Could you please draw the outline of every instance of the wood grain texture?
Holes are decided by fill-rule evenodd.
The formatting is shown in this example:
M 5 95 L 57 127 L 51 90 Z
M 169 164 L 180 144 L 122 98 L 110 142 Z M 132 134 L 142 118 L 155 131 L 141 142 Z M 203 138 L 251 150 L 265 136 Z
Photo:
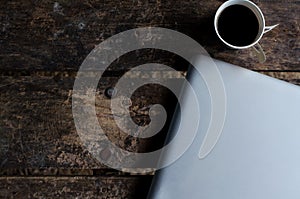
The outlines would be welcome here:
M 2 85 L 0 85 L 1 94 L 0 103 L 1 111 L 0 116 L 1 136 L 2 146 L 1 144 L 0 168 L 38 168 L 42 167 L 67 168 L 97 169 L 106 167 L 93 158 L 87 150 L 82 145 L 74 125 L 72 111 L 71 92 L 74 81 L 74 77 L 66 77 L 62 78 L 25 76 L 16 78 L 7 76 L 0 78 Z M 158 137 L 150 139 L 137 139 L 130 136 L 120 130 L 114 121 L 112 113 L 110 109 L 110 100 L 104 94 L 105 88 L 112 86 L 118 79 L 117 77 L 111 78 L 107 77 L 100 80 L 96 102 L 96 109 L 99 123 L 106 133 L 108 138 L 118 146 L 130 151 L 139 152 L 156 149 L 152 147 L 159 147 L 158 143 L 163 143 L 163 137 Z M 161 104 L 165 106 L 167 111 L 171 113 L 177 101 L 170 98 L 170 91 L 163 87 L 156 85 L 148 85 L 136 91 L 133 96 L 130 115 L 137 124 L 144 125 L 149 122 L 149 109 L 152 104 Z M 147 144 L 152 142 L 157 138 L 156 144 L 146 148 Z M 161 131 L 162 135 L 166 134 L 168 123 L 165 128 Z M 153 72 L 154 76 L 162 73 Z M 170 99 L 173 100 L 170 104 Z
M 1 77 L 0 92 L 1 90 L 0 107 L 1 145 L 0 168 L 4 169 L 13 168 L 69 168 L 94 169 L 107 168 L 97 161 L 83 146 L 74 126 L 72 112 L 70 90 L 71 92 L 74 80 L 74 77 L 66 77 L 59 79 L 48 77 L 20 76 L 22 77 Z M 151 147 L 153 151 L 153 139 L 136 139 L 128 135 L 118 128 L 114 120 L 110 107 L 111 100 L 104 96 L 104 89 L 111 86 L 120 78 L 116 77 L 107 77 L 100 80 L 96 102 L 96 107 L 99 123 L 105 131 L 110 140 L 122 148 L 132 151 L 138 152 L 150 150 L 147 146 L 147 143 L 152 143 Z M 132 97 L 132 105 L 130 108 L 130 115 L 137 124 L 142 125 L 149 123 L 149 106 L 155 104 L 161 104 L 167 107 L 169 113 L 173 110 L 176 103 L 176 99 L 172 98 L 174 104 L 170 106 L 170 93 L 162 87 L 152 85 L 138 90 Z M 296 84 L 300 84 L 300 73 L 292 72 L 265 72 L 265 74 Z M 166 128 L 160 133 L 165 134 L 167 130 Z M 154 76 L 161 73 L 153 72 Z
M 145 198 L 147 194 L 148 190 L 143 188 L 149 186 L 151 178 L 147 176 L 143 177 L 133 177 L 129 178 L 119 177 L 101 177 L 103 178 L 95 177 L 25 177 L 0 177 L 0 198 L 14 198 L 18 199 L 31 198 L 48 198 L 46 199 L 61 198 L 67 199 L 70 198 L 78 198 L 117 199 L 122 199 Z
M 155 1 L 126 0 L 122 1 L 78 0 L 42 0 L 38 1 L 18 0 L 4 1 L 0 2 L 0 198 L 145 198 L 150 185 L 153 172 L 146 176 L 135 176 L 108 168 L 93 157 L 85 148 L 76 132 L 72 116 L 71 95 L 75 76 L 82 62 L 95 46 L 113 35 L 133 28 L 155 26 L 177 30 L 191 37 L 200 43 L 212 57 L 232 63 L 300 86 L 300 67 L 299 63 L 300 47 L 300 33 L 299 20 L 300 4 L 298 0 L 254 0 L 264 13 L 267 25 L 280 24 L 277 28 L 266 34 L 260 42 L 267 55 L 267 61 L 263 64 L 258 63 L 251 50 L 231 50 L 222 45 L 214 33 L 213 22 L 214 13 L 225 0 Z M 129 151 L 142 152 L 154 150 L 162 146 L 167 131 L 168 123 L 158 136 L 151 139 L 139 139 L 129 136 L 119 128 L 114 121 L 110 108 L 110 99 L 104 96 L 104 90 L 108 87 L 113 86 L 126 71 L 141 64 L 155 62 L 170 66 L 181 72 L 174 76 L 154 70 L 151 75 L 163 75 L 168 78 L 178 78 L 180 74 L 185 74 L 188 64 L 174 54 L 153 49 L 145 49 L 126 54 L 110 65 L 98 85 L 96 107 L 99 124 L 105 129 L 107 137 L 118 146 Z M 166 107 L 170 117 L 177 101 L 168 89 L 155 85 L 150 85 L 137 90 L 131 100 L 130 115 L 135 122 L 142 126 L 149 123 L 149 108 L 158 102 Z M 110 154 L 104 149 L 103 158 L 109 158 Z
M 300 51 L 299 44 L 299 16 L 300 4 L 296 1 L 256 1 L 265 14 L 267 24 L 280 24 L 280 26 L 264 36 L 261 42 L 266 52 L 268 59 L 266 63 L 260 65 L 250 50 L 230 50 L 223 46 L 216 37 L 213 28 L 213 19 L 215 11 L 223 1 L 152 1 L 148 2 L 134 1 L 123 1 L 119 2 L 111 1 L 69 1 L 65 0 L 55 1 L 46 0 L 36 1 L 15 0 L 2 2 L 0 16 L 2 23 L 0 54 L 1 59 L 0 72 L 17 71 L 29 72 L 33 70 L 64 71 L 77 71 L 80 65 L 89 52 L 98 44 L 114 34 L 137 27 L 158 26 L 178 30 L 197 40 L 212 56 L 248 68 L 258 70 L 299 70 L 299 55 Z M 124 67 L 134 67 L 124 61 L 109 68 L 113 71 L 124 70 Z M 128 60 L 130 64 L 137 59 L 133 56 Z

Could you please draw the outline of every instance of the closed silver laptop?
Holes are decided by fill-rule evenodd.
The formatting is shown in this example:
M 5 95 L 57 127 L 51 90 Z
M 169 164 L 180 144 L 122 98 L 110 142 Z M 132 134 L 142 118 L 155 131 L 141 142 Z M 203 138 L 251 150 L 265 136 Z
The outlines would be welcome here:
M 207 130 L 211 127 L 212 110 L 211 95 L 204 78 L 193 68 L 188 73 L 188 78 L 197 96 L 199 102 L 200 118 L 196 136 L 190 146 L 180 158 L 168 167 L 162 169 L 156 173 L 148 199 L 273 199 L 300 199 L 300 87 L 251 71 L 220 61 L 214 60 L 222 78 L 226 96 L 226 112 L 223 123 L 218 136 Z M 189 118 L 196 117 L 186 112 L 177 110 L 169 133 L 171 137 L 179 133 L 186 133 L 194 129 L 178 129 L 179 118 L 187 118 L 185 126 L 188 126 Z M 211 61 L 204 57 L 199 57 L 194 65 L 195 68 L 210 67 Z M 189 101 L 188 93 L 183 92 L 184 102 L 179 109 L 191 109 Z M 206 145 L 205 151 L 201 154 L 201 148 Z

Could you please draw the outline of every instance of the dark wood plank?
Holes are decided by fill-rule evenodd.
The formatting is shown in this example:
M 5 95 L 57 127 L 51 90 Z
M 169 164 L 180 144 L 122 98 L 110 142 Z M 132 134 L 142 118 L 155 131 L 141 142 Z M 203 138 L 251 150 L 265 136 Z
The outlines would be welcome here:
M 201 43 L 213 57 L 255 70 L 299 70 L 299 17 L 300 5 L 298 0 L 282 1 L 254 1 L 260 6 L 266 17 L 267 24 L 281 24 L 275 30 L 265 35 L 261 43 L 266 52 L 268 59 L 266 63 L 259 64 L 249 50 L 230 50 L 224 47 L 216 37 L 213 28 L 213 17 L 216 10 L 223 1 L 178 1 L 151 1 L 146 3 L 138 1 L 124 1 L 120 2 L 110 1 L 81 1 L 77 0 L 72 2 L 63 0 L 55 1 L 46 0 L 36 1 L 14 0 L 1 3 L 0 8 L 1 27 L 0 36 L 0 72 L 4 73 L 8 71 L 20 71 L 29 73 L 36 70 L 57 71 L 77 71 L 80 65 L 89 52 L 98 44 L 113 35 L 122 31 L 137 27 L 158 26 L 178 30 L 190 36 Z M 127 67 L 133 67 L 140 62 L 136 62 L 137 56 L 128 57 L 128 62 L 122 61 L 112 66 L 109 70 L 116 71 L 123 70 Z M 145 63 L 156 54 L 153 50 L 151 57 L 147 51 L 148 56 L 139 56 Z M 160 55 L 156 60 L 167 59 Z M 186 66 L 178 69 L 186 71 Z
M 145 198 L 153 176 L 134 176 L 108 168 L 95 159 L 82 145 L 74 127 L 70 96 L 77 70 L 84 59 L 95 46 L 114 34 L 137 27 L 158 26 L 180 31 L 198 41 L 213 57 L 257 71 L 295 84 L 300 85 L 299 61 L 300 49 L 300 40 L 299 17 L 300 5 L 298 0 L 254 0 L 261 8 L 265 15 L 267 25 L 279 23 L 281 25 L 264 36 L 261 43 L 267 55 L 267 63 L 259 64 L 250 50 L 231 50 L 224 47 L 216 37 L 212 26 L 214 13 L 224 0 L 202 1 L 151 1 L 147 2 L 135 1 L 102 1 L 94 0 L 72 1 L 60 0 L 54 1 L 46 0 L 36 1 L 14 0 L 12 1 L 2 1 L 0 7 L 0 156 L 0 198 L 141 198 Z M 151 140 L 135 139 L 122 132 L 115 124 L 109 106 L 111 100 L 104 96 L 105 87 L 113 86 L 125 71 L 140 64 L 151 62 L 163 63 L 185 73 L 188 64 L 172 54 L 155 50 L 144 50 L 126 54 L 111 65 L 99 83 L 96 107 L 99 122 L 106 131 L 109 138 L 120 147 L 130 151 L 142 152 L 159 148 L 167 129 L 161 131 L 161 136 Z M 138 90 L 133 97 L 130 113 L 136 123 L 144 125 L 149 122 L 149 105 L 159 103 L 168 106 L 170 114 L 175 106 L 169 104 L 170 99 L 175 102 L 168 90 L 157 86 L 149 86 Z M 159 143 L 155 146 L 148 147 L 149 143 Z
M 9 142 L 2 151 L 7 151 L 1 157 L 1 167 L 11 168 L 46 167 L 56 167 L 87 166 L 92 167 L 101 166 L 80 146 L 80 141 L 76 135 L 73 122 L 70 102 L 68 96 L 69 92 L 72 88 L 73 79 L 62 81 L 56 80 L 51 77 L 37 78 L 39 77 L 20 77 L 16 78 L 6 77 L 1 77 L 1 84 L 4 84 L 1 88 L 1 135 Z
M 4 169 L 11 168 L 67 168 L 106 169 L 108 168 L 93 158 L 89 152 L 81 145 L 81 141 L 76 131 L 73 120 L 71 103 L 71 92 L 73 85 L 74 77 L 68 77 L 60 78 L 56 76 L 52 77 L 25 76 L 15 77 L 0 77 L 1 86 L 0 109 L 1 144 L 0 168 Z M 110 99 L 103 95 L 106 88 L 114 85 L 118 78 L 107 78 L 100 79 L 96 103 L 96 107 L 98 119 L 101 126 L 105 131 L 110 140 L 120 147 L 130 151 L 139 152 L 156 149 L 152 147 L 159 147 L 158 143 L 163 143 L 164 138 L 159 136 L 152 139 L 140 139 L 134 138 L 121 131 L 116 124 L 110 109 Z M 169 113 L 173 111 L 176 104 L 176 100 L 171 103 L 168 101 L 170 93 L 167 89 L 159 86 L 150 85 L 137 90 L 132 98 L 131 115 L 134 121 L 140 125 L 145 125 L 149 120 L 149 105 L 158 103 L 164 105 Z M 151 143 L 156 139 L 156 144 L 146 149 L 147 143 Z M 166 124 L 161 136 L 164 136 L 167 131 L 168 124 Z M 161 74 L 154 71 L 154 75 Z M 171 115 L 167 121 L 170 122 Z
M 78 198 L 116 199 L 146 198 L 147 193 L 151 182 L 151 177 L 144 176 L 144 177 L 94 177 L 18 177 L 0 177 L 0 198 L 47 198 L 51 199 L 56 198 Z
M 0 167 L 3 171 L 3 175 L 9 169 L 48 168 L 52 168 L 95 169 L 109 169 L 94 159 L 90 153 L 82 146 L 81 141 L 77 133 L 73 122 L 70 91 L 73 85 L 74 77 L 55 77 L 22 76 L 18 77 L 0 77 L 0 90 L 1 94 L 0 99 L 0 139 Z M 97 97 L 96 108 L 99 122 L 112 142 L 125 149 L 131 151 L 141 152 L 158 148 L 163 141 L 163 137 L 158 137 L 151 139 L 140 139 L 134 138 L 121 131 L 116 124 L 110 109 L 110 99 L 104 96 L 104 89 L 111 86 L 118 80 L 118 77 L 107 78 L 100 79 L 99 90 Z M 159 86 L 150 86 L 138 89 L 132 98 L 131 115 L 134 121 L 141 125 L 147 124 L 149 120 L 148 114 L 149 110 L 149 105 L 158 103 L 167 107 L 168 113 L 171 113 L 175 106 L 176 100 L 170 97 L 169 91 Z M 300 85 L 300 72 L 265 72 L 265 74 Z M 161 132 L 162 136 L 167 132 L 167 123 L 165 129 Z M 153 72 L 154 75 L 161 75 L 161 73 Z M 174 103 L 170 107 L 170 98 Z M 146 148 L 147 144 L 152 144 L 150 148 Z M 32 170 L 27 172 L 34 173 Z M 73 171 L 74 174 L 79 171 Z M 157 146 L 153 145 L 155 142 Z

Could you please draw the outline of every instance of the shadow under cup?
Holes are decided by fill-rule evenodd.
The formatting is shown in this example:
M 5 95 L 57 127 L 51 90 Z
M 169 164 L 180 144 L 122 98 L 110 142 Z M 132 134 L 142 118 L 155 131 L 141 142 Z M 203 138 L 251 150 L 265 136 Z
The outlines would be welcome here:
M 215 16 L 215 21 L 214 23 L 216 32 L 221 41 L 231 48 L 236 49 L 242 49 L 251 47 L 255 45 L 261 38 L 264 32 L 265 22 L 263 15 L 260 9 L 253 3 L 249 1 L 234 0 L 232 1 L 228 1 L 221 5 L 218 10 Z

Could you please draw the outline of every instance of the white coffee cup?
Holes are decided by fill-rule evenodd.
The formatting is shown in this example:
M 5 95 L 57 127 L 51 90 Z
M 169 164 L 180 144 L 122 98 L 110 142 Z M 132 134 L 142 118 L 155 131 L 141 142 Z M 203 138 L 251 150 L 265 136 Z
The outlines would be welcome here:
M 219 38 L 224 44 L 233 49 L 240 49 L 253 48 L 258 58 L 261 63 L 265 62 L 266 58 L 265 54 L 262 48 L 258 42 L 259 42 L 263 35 L 267 32 L 268 32 L 274 28 L 279 25 L 280 24 L 278 24 L 271 26 L 266 26 L 264 16 L 262 12 L 258 6 L 252 2 L 248 0 L 228 0 L 219 7 L 215 15 L 214 22 L 214 24 L 215 30 Z M 244 46 L 237 46 L 229 43 L 223 39 L 219 32 L 218 27 L 219 18 L 222 12 L 227 8 L 233 5 L 241 5 L 246 7 L 250 9 L 255 15 L 258 21 L 259 27 L 257 35 L 255 39 L 251 44 Z

